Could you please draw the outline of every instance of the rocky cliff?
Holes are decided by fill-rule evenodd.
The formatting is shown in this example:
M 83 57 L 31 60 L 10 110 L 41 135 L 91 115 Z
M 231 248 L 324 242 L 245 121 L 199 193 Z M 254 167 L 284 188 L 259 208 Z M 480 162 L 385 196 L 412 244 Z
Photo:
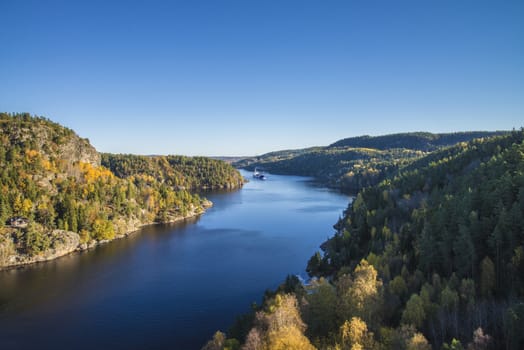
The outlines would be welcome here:
M 101 156 L 88 140 L 80 137 L 70 129 L 64 127 L 45 118 L 34 118 L 27 114 L 21 114 L 14 118 L 10 114 L 0 113 L 0 139 L 2 139 L 4 146 L 18 146 L 21 148 L 28 148 L 41 154 L 45 159 L 56 159 L 70 164 L 79 162 L 88 163 L 95 167 L 100 166 L 101 162 Z

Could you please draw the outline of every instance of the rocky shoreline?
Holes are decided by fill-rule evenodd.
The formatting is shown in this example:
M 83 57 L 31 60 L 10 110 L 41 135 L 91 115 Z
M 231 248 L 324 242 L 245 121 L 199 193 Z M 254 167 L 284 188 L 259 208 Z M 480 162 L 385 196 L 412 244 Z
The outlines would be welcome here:
M 214 204 L 206 199 L 201 208 L 196 208 L 186 215 L 175 217 L 164 222 L 157 222 L 141 223 L 137 220 L 125 222 L 126 228 L 125 233 L 115 235 L 114 239 L 97 241 L 93 240 L 86 243 L 81 243 L 79 234 L 71 231 L 57 230 L 53 230 L 50 234 L 53 243 L 51 248 L 40 254 L 34 255 L 30 255 L 23 253 L 17 253 L 14 247 L 9 247 L 9 245 L 13 245 L 13 241 L 0 241 L 0 257 L 9 249 L 13 250 L 16 254 L 11 254 L 0 260 L 0 271 L 3 270 L 15 269 L 38 263 L 54 260 L 67 255 L 77 252 L 79 253 L 116 240 L 126 238 L 147 226 L 163 224 L 169 224 L 182 221 L 202 215 L 209 208 Z

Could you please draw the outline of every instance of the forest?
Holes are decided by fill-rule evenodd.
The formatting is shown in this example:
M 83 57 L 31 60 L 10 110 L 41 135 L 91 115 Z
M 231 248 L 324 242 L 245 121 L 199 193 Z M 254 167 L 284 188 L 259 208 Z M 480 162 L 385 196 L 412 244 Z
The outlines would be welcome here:
M 476 138 L 500 135 L 506 134 L 508 132 L 500 131 L 496 132 L 474 131 L 468 132 L 443 133 L 437 134 L 426 132 L 420 132 L 402 133 L 379 136 L 370 136 L 366 135 L 362 136 L 348 138 L 337 141 L 329 146 L 329 148 L 349 147 L 356 148 L 370 148 L 383 150 L 395 148 L 403 148 L 428 152 L 434 151 L 440 148 L 456 144 L 462 142 L 466 142 Z
M 267 291 L 261 306 L 254 305 L 251 312 L 240 317 L 227 333 L 217 332 L 203 349 L 455 349 L 524 349 L 524 129 L 504 135 L 480 138 L 439 149 L 408 164 L 375 185 L 362 188 L 334 227 L 336 232 L 307 263 L 307 272 L 314 278 L 305 285 L 294 276 L 289 276 L 276 291 Z
M 397 174 L 399 170 L 414 160 L 422 157 L 441 148 L 450 146 L 460 142 L 466 142 L 475 138 L 502 135 L 508 132 L 480 132 L 462 132 L 443 134 L 435 134 L 424 132 L 407 133 L 378 136 L 361 136 L 340 140 L 326 147 L 315 147 L 303 149 L 279 151 L 269 153 L 256 157 L 242 159 L 234 163 L 235 167 L 251 170 L 257 167 L 276 174 L 311 176 L 324 185 L 342 190 L 347 193 L 355 194 L 362 188 L 378 184 L 387 177 Z
M 168 156 L 148 156 L 112 154 L 102 153 L 102 165 L 108 168 L 117 176 L 121 178 L 127 178 L 141 174 L 151 176 L 168 185 L 174 188 L 192 190 L 206 190 L 236 188 L 240 186 L 244 182 L 243 178 L 238 171 L 225 162 L 204 157 Z
M 79 245 L 91 245 L 118 237 L 135 230 L 142 225 L 157 222 L 168 222 L 188 216 L 202 213 L 209 203 L 195 192 L 213 188 L 234 188 L 242 186 L 243 180 L 238 172 L 225 162 L 200 157 L 196 158 L 173 156 L 149 157 L 100 154 L 90 145 L 89 140 L 80 138 L 71 130 L 44 118 L 22 113 L 16 114 L 0 113 L 0 266 L 16 264 L 19 257 L 35 257 L 57 249 L 68 236 L 64 232 L 71 232 L 78 236 Z M 19 220 L 19 228 L 11 224 Z

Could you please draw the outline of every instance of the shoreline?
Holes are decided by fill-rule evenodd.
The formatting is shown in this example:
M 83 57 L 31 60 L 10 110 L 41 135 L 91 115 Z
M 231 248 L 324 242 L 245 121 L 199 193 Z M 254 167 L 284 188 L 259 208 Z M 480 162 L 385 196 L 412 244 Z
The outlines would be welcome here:
M 202 211 L 194 211 L 185 216 L 180 216 L 164 222 L 154 222 L 141 224 L 135 229 L 131 230 L 119 235 L 115 235 L 115 237 L 109 240 L 94 241 L 93 243 L 78 243 L 74 248 L 66 250 L 61 253 L 54 253 L 47 257 L 41 256 L 35 256 L 28 258 L 29 261 L 18 262 L 18 263 L 8 265 L 0 266 L 0 272 L 15 269 L 22 269 L 31 265 L 52 261 L 76 253 L 80 254 L 80 253 L 88 251 L 97 247 L 103 245 L 113 242 L 113 241 L 123 239 L 135 234 L 147 226 L 160 225 L 167 225 L 183 221 L 203 215 L 207 210 L 213 206 L 213 202 L 207 201 L 202 206 Z M 69 231 L 62 231 L 70 234 L 74 234 L 78 236 L 78 233 Z

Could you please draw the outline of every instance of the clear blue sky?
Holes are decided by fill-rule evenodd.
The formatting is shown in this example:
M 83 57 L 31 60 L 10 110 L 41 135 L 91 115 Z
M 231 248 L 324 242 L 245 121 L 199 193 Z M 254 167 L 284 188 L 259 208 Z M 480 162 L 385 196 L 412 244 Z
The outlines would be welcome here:
M 46 116 L 73 129 L 90 140 L 100 151 L 121 153 L 211 155 L 254 155 L 274 150 L 328 144 L 344 137 L 366 134 L 374 135 L 419 130 L 438 132 L 519 128 L 524 125 L 524 1 L 400 0 L 289 1 L 283 0 L 92 1 L 0 0 L 0 111 L 25 112 Z

